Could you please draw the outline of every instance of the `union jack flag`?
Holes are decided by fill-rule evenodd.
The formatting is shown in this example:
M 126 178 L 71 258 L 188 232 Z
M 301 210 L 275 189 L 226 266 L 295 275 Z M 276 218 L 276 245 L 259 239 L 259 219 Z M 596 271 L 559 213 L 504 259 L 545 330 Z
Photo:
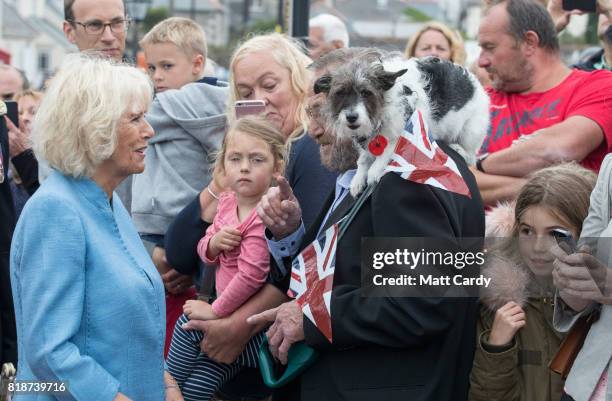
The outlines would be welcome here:
M 304 314 L 325 336 L 332 343 L 331 311 L 330 304 L 334 276 L 337 242 L 339 231 L 338 224 L 334 224 L 312 243 L 305 248 L 292 262 L 290 286 L 288 295 L 296 300 L 301 307 Z
M 392 159 L 384 171 L 398 173 L 403 178 L 415 182 L 430 185 L 448 191 L 471 197 L 470 191 L 453 159 L 448 156 L 437 144 L 430 134 L 421 112 L 417 109 L 406 123 L 403 133 L 399 138 Z

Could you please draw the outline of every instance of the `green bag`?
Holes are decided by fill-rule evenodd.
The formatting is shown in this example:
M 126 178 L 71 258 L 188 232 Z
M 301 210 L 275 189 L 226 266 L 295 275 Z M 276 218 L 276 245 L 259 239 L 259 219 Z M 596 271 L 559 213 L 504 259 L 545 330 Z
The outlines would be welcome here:
M 258 352 L 258 358 L 261 372 L 264 382 L 268 387 L 275 388 L 283 387 L 297 377 L 311 365 L 315 362 L 318 357 L 318 352 L 314 349 L 310 347 L 303 341 L 292 344 L 288 352 L 288 357 L 286 368 L 273 358 L 269 350 L 268 338 L 264 335 L 264 339 L 260 345 Z M 350 224 L 359 209 L 373 191 L 374 187 L 369 185 L 357 200 L 345 218 L 339 223 L 339 230 L 338 241 Z
M 309 346 L 303 341 L 293 344 L 288 351 L 288 362 L 285 368 L 271 355 L 267 338 L 266 336 L 260 345 L 258 355 L 260 369 L 264 382 L 268 387 L 275 388 L 283 387 L 290 382 L 308 368 L 311 364 L 315 362 L 318 356 L 318 352 Z M 284 368 L 284 371 L 280 371 Z

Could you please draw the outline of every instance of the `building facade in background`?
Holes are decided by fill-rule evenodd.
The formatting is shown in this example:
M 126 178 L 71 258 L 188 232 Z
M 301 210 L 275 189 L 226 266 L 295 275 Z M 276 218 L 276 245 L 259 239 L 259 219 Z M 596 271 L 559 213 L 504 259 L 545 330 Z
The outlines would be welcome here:
M 62 31 L 63 13 L 63 0 L 1 0 L 0 50 L 10 54 L 10 63 L 25 72 L 33 87 L 39 88 L 43 83 L 60 65 L 65 55 L 77 49 L 67 41 Z

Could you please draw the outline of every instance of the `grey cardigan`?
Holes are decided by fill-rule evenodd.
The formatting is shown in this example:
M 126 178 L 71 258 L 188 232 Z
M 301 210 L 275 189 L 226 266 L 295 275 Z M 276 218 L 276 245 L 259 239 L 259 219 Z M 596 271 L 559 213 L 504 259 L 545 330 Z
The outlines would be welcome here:
M 592 394 L 603 372 L 609 364 L 612 354 L 612 305 L 601 305 L 601 315 L 599 320 L 592 325 L 584 344 L 573 365 L 565 385 L 565 391 L 577 401 L 588 401 Z M 612 154 L 608 154 L 602 164 L 596 185 L 591 195 L 589 213 L 583 224 L 580 243 L 589 245 L 601 262 L 612 268 L 612 255 L 611 251 L 612 237 L 612 223 L 610 219 L 610 211 L 612 207 L 612 195 L 610 183 L 612 179 Z M 600 306 L 596 303 L 578 314 L 574 313 L 563 302 L 558 296 L 555 303 L 554 326 L 560 331 L 568 331 L 580 315 Z M 612 369 L 608 369 L 608 382 L 605 401 L 612 401 Z

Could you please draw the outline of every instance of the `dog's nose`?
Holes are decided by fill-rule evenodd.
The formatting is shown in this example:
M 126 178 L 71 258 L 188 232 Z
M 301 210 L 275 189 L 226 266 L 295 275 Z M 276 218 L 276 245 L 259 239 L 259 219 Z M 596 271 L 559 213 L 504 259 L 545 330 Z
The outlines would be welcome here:
M 356 113 L 348 113 L 350 114 L 346 114 L 346 118 L 348 122 L 352 124 L 356 122 L 358 118 L 358 114 Z

